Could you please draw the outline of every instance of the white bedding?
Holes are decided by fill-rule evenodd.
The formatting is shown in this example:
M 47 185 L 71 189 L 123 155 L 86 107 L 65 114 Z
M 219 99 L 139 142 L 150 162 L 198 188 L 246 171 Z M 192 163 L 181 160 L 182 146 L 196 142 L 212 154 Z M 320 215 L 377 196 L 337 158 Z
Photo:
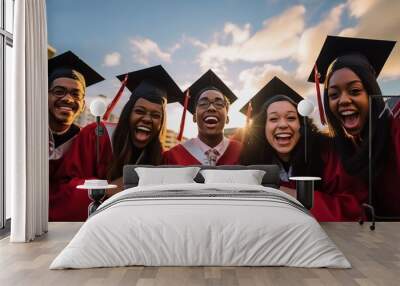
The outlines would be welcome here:
M 299 202 L 279 190 L 260 186 L 223 184 L 191 184 L 155 186 L 145 186 L 128 189 L 114 196 L 102 204 L 96 214 L 87 220 L 72 240 L 51 264 L 49 269 L 105 267 L 135 265 L 156 266 L 203 266 L 207 265 L 222 266 L 281 266 L 351 268 L 350 264 L 341 252 L 329 238 L 314 218 L 299 207 Z M 158 190 L 161 195 L 174 190 L 180 190 L 182 195 L 178 194 L 171 197 L 140 197 L 140 195 L 154 194 Z M 191 196 L 189 192 L 197 192 L 204 195 L 199 197 Z M 252 195 L 252 191 L 263 191 L 260 196 Z M 224 191 L 229 195 L 219 197 Z M 228 194 L 233 191 L 241 196 Z M 211 198 L 207 193 L 215 194 Z M 189 195 L 183 195 L 187 190 Z

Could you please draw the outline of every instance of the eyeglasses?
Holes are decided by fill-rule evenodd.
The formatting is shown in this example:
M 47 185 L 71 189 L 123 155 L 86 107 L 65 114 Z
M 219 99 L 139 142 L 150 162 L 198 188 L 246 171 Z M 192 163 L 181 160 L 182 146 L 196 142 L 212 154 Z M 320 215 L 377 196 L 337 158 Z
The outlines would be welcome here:
M 158 112 L 154 112 L 148 111 L 142 108 L 135 108 L 131 111 L 135 114 L 139 116 L 143 116 L 143 117 L 147 115 L 148 114 L 150 116 L 152 120 L 160 120 L 162 118 L 162 114 Z
M 76 100 L 79 101 L 83 100 L 84 96 L 84 94 L 81 90 L 77 89 L 69 89 L 61 86 L 57 86 L 49 90 L 54 96 L 58 98 L 62 98 L 69 94 Z
M 213 101 L 208 101 L 210 100 L 203 98 L 205 99 L 200 99 L 197 104 L 197 107 L 201 109 L 207 109 L 209 108 L 211 104 L 217 109 L 222 109 L 226 107 L 227 105 L 226 101 L 222 99 L 218 98 Z

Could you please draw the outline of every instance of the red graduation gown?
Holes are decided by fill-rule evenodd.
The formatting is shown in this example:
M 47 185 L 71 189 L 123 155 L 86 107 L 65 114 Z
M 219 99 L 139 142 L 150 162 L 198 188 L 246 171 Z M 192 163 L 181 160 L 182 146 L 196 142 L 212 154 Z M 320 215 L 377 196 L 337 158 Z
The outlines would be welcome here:
M 378 216 L 393 217 L 400 217 L 400 115 L 397 115 L 397 118 L 393 119 L 391 131 L 392 145 L 387 147 L 393 152 L 389 152 L 388 157 L 389 157 L 384 170 L 378 179 L 373 185 L 375 198 L 376 198 L 375 205 L 376 213 Z
M 106 179 L 107 171 L 109 163 L 112 159 L 112 150 L 110 137 L 103 123 L 104 135 L 99 138 L 100 161 L 98 166 L 96 162 L 96 137 L 95 132 L 96 124 L 94 123 L 84 127 L 75 139 L 68 152 L 64 155 L 64 159 L 55 176 L 55 180 L 50 184 L 49 205 L 49 221 L 83 221 L 87 219 L 90 200 L 86 190 L 82 190 L 76 189 L 77 186 L 83 184 L 85 179 Z
M 355 221 L 359 220 L 362 214 L 361 204 L 367 201 L 368 195 L 368 187 L 361 180 L 349 175 L 346 173 L 338 155 L 332 146 L 326 145 L 323 149 L 322 159 L 324 163 L 324 168 L 321 177 L 320 189 L 315 189 L 314 196 L 314 203 L 311 212 L 318 221 Z M 288 182 L 281 182 L 282 185 L 288 187 L 296 189 L 296 185 L 294 181 Z
M 201 163 L 192 155 L 186 150 L 187 149 L 180 144 L 163 153 L 163 164 L 170 165 L 201 165 Z M 233 140 L 229 140 L 229 144 L 224 154 L 220 157 L 216 163 L 218 165 L 235 165 L 239 164 L 240 150 L 241 152 L 242 145 L 240 142 Z
M 339 156 L 333 148 L 328 148 L 323 155 L 323 160 L 325 166 L 322 177 L 322 184 L 321 191 L 316 190 L 314 197 L 314 206 L 311 211 L 317 220 L 322 221 L 357 221 L 363 214 L 361 204 L 368 202 L 368 185 L 363 182 L 358 178 L 347 174 L 340 160 Z M 392 123 L 391 133 L 392 145 L 388 145 L 388 148 L 394 148 L 393 152 L 390 152 L 389 157 L 383 172 L 376 181 L 373 192 L 374 192 L 376 199 L 374 206 L 377 215 L 384 216 L 400 216 L 400 119 L 394 119 Z M 295 188 L 295 184 L 292 182 L 283 184 L 284 186 Z
M 368 185 L 359 179 L 346 173 L 338 155 L 333 148 L 329 148 L 323 155 L 324 165 L 325 166 L 322 177 L 322 192 L 315 192 L 314 209 L 313 207 L 312 212 L 317 219 L 321 221 L 356 221 L 360 219 L 362 215 L 362 209 L 361 204 L 368 201 Z
M 58 169 L 62 163 L 64 155 L 69 149 L 72 143 L 80 131 L 80 127 L 73 124 L 70 128 L 66 133 L 62 135 L 57 135 L 67 139 L 62 139 L 63 143 L 53 149 L 55 150 L 50 151 L 50 146 L 49 149 L 49 176 L 50 184 L 53 179 Z M 49 129 L 49 144 L 55 144 L 55 140 L 53 136 L 52 137 L 51 132 Z
M 364 183 L 359 179 L 346 173 L 338 155 L 333 150 L 329 150 L 326 154 L 325 163 L 325 168 L 323 178 L 323 188 L 324 192 L 319 195 L 324 204 L 329 209 L 329 213 L 339 220 L 356 220 L 361 217 L 362 213 L 361 204 L 368 202 L 368 184 Z M 376 199 L 374 205 L 377 216 L 400 216 L 400 119 L 393 119 L 391 126 L 391 142 L 387 145 L 391 152 L 388 157 L 383 171 L 373 185 L 373 193 Z
M 330 181 L 328 184 L 323 184 L 323 189 L 325 190 L 331 186 L 330 193 L 326 193 L 317 189 L 315 190 L 314 195 L 314 202 L 313 207 L 311 210 L 312 215 L 320 222 L 324 222 L 349 221 L 355 221 L 359 219 L 361 215 L 361 211 L 360 204 L 356 196 L 347 190 L 343 192 L 338 189 L 336 190 L 333 185 L 329 186 Z M 296 185 L 294 181 L 287 182 L 281 181 L 281 185 L 289 188 L 296 189 Z M 339 181 L 338 185 L 342 185 Z M 346 183 L 346 180 L 343 182 Z

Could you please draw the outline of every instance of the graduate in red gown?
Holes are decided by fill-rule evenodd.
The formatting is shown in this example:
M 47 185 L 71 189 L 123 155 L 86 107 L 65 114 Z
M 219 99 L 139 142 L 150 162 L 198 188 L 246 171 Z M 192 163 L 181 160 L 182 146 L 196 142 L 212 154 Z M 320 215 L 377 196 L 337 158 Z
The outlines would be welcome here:
M 241 146 L 240 142 L 226 138 L 223 133 L 225 124 L 229 122 L 228 112 L 230 103 L 237 99 L 233 93 L 222 81 L 215 73 L 209 70 L 188 88 L 191 95 L 187 109 L 193 114 L 193 121 L 198 125 L 198 136 L 174 147 L 164 153 L 164 159 L 162 163 L 172 165 L 233 165 L 238 163 Z
M 383 99 L 381 91 L 376 79 L 392 49 L 396 42 L 328 36 L 316 63 L 316 68 L 310 76 L 310 81 L 318 80 L 314 73 L 320 72 L 322 76 L 318 79 L 324 82 L 324 108 L 327 116 L 328 126 L 333 138 L 333 142 L 323 156 L 325 168 L 322 176 L 323 180 L 323 193 L 320 198 L 325 204 L 331 215 L 338 220 L 356 220 L 363 215 L 362 204 L 368 202 L 369 182 L 372 188 L 372 204 L 378 219 L 400 218 L 400 119 L 393 116 Z M 372 150 L 371 163 L 369 160 L 369 135 L 372 139 Z M 372 127 L 369 121 L 369 111 L 372 117 Z M 369 163 L 373 169 L 369 178 Z
M 62 161 L 63 156 L 70 147 L 72 142 L 81 128 L 72 122 L 78 117 L 85 107 L 85 96 L 86 88 L 105 79 L 95 71 L 72 52 L 69 51 L 48 60 L 48 70 L 49 74 L 48 81 L 49 88 L 48 95 L 49 123 L 49 177 L 51 182 L 54 178 L 54 175 Z
M 132 93 L 121 113 L 118 124 L 114 126 L 106 123 L 101 123 L 104 133 L 100 138 L 100 157 L 98 163 L 96 156 L 96 124 L 91 124 L 82 129 L 69 150 L 65 155 L 65 159 L 57 172 L 56 177 L 60 183 L 52 189 L 50 196 L 49 217 L 51 221 L 81 221 L 86 220 L 88 213 L 89 198 L 86 190 L 79 190 L 75 188 L 88 179 L 106 179 L 110 182 L 119 186 L 116 191 L 122 190 L 122 169 L 125 164 L 144 164 L 159 165 L 162 160 L 162 143 L 166 130 L 166 119 L 165 112 L 167 99 L 173 102 L 182 99 L 182 92 L 173 80 L 161 66 L 153 67 L 129 73 L 126 85 Z M 120 75 L 121 81 L 126 75 Z M 115 191 L 107 194 L 112 195 Z
M 322 155 L 326 147 L 329 142 L 329 138 L 320 132 L 309 118 L 305 120 L 297 111 L 297 105 L 303 98 L 296 92 L 277 77 L 275 77 L 270 81 L 250 100 L 253 107 L 252 115 L 253 121 L 246 132 L 240 160 L 242 165 L 267 164 L 277 164 L 280 168 L 280 178 L 281 190 L 296 197 L 295 182 L 288 179 L 293 176 L 311 176 L 322 177 L 323 165 Z M 336 218 L 326 211 L 326 206 L 324 201 L 320 202 L 320 195 L 321 183 L 317 181 L 315 185 L 315 195 L 314 206 L 312 212 L 316 218 L 321 221 L 328 220 L 335 220 Z M 308 146 L 306 152 L 304 143 L 305 127 L 307 123 L 307 138 Z M 244 114 L 248 107 L 249 102 L 241 110 Z

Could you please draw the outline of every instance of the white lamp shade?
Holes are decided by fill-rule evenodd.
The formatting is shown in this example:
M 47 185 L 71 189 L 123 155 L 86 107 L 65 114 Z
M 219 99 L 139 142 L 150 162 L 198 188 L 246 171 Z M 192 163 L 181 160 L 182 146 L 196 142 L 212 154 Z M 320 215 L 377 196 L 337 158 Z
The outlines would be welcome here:
M 297 107 L 299 114 L 306 117 L 307 116 L 311 115 L 311 114 L 314 110 L 314 103 L 307 99 L 303 99 L 305 100 L 300 101 Z
M 106 111 L 106 105 L 103 100 L 99 99 L 96 99 L 92 101 L 90 105 L 90 110 L 92 114 L 92 115 L 97 116 L 103 116 Z

